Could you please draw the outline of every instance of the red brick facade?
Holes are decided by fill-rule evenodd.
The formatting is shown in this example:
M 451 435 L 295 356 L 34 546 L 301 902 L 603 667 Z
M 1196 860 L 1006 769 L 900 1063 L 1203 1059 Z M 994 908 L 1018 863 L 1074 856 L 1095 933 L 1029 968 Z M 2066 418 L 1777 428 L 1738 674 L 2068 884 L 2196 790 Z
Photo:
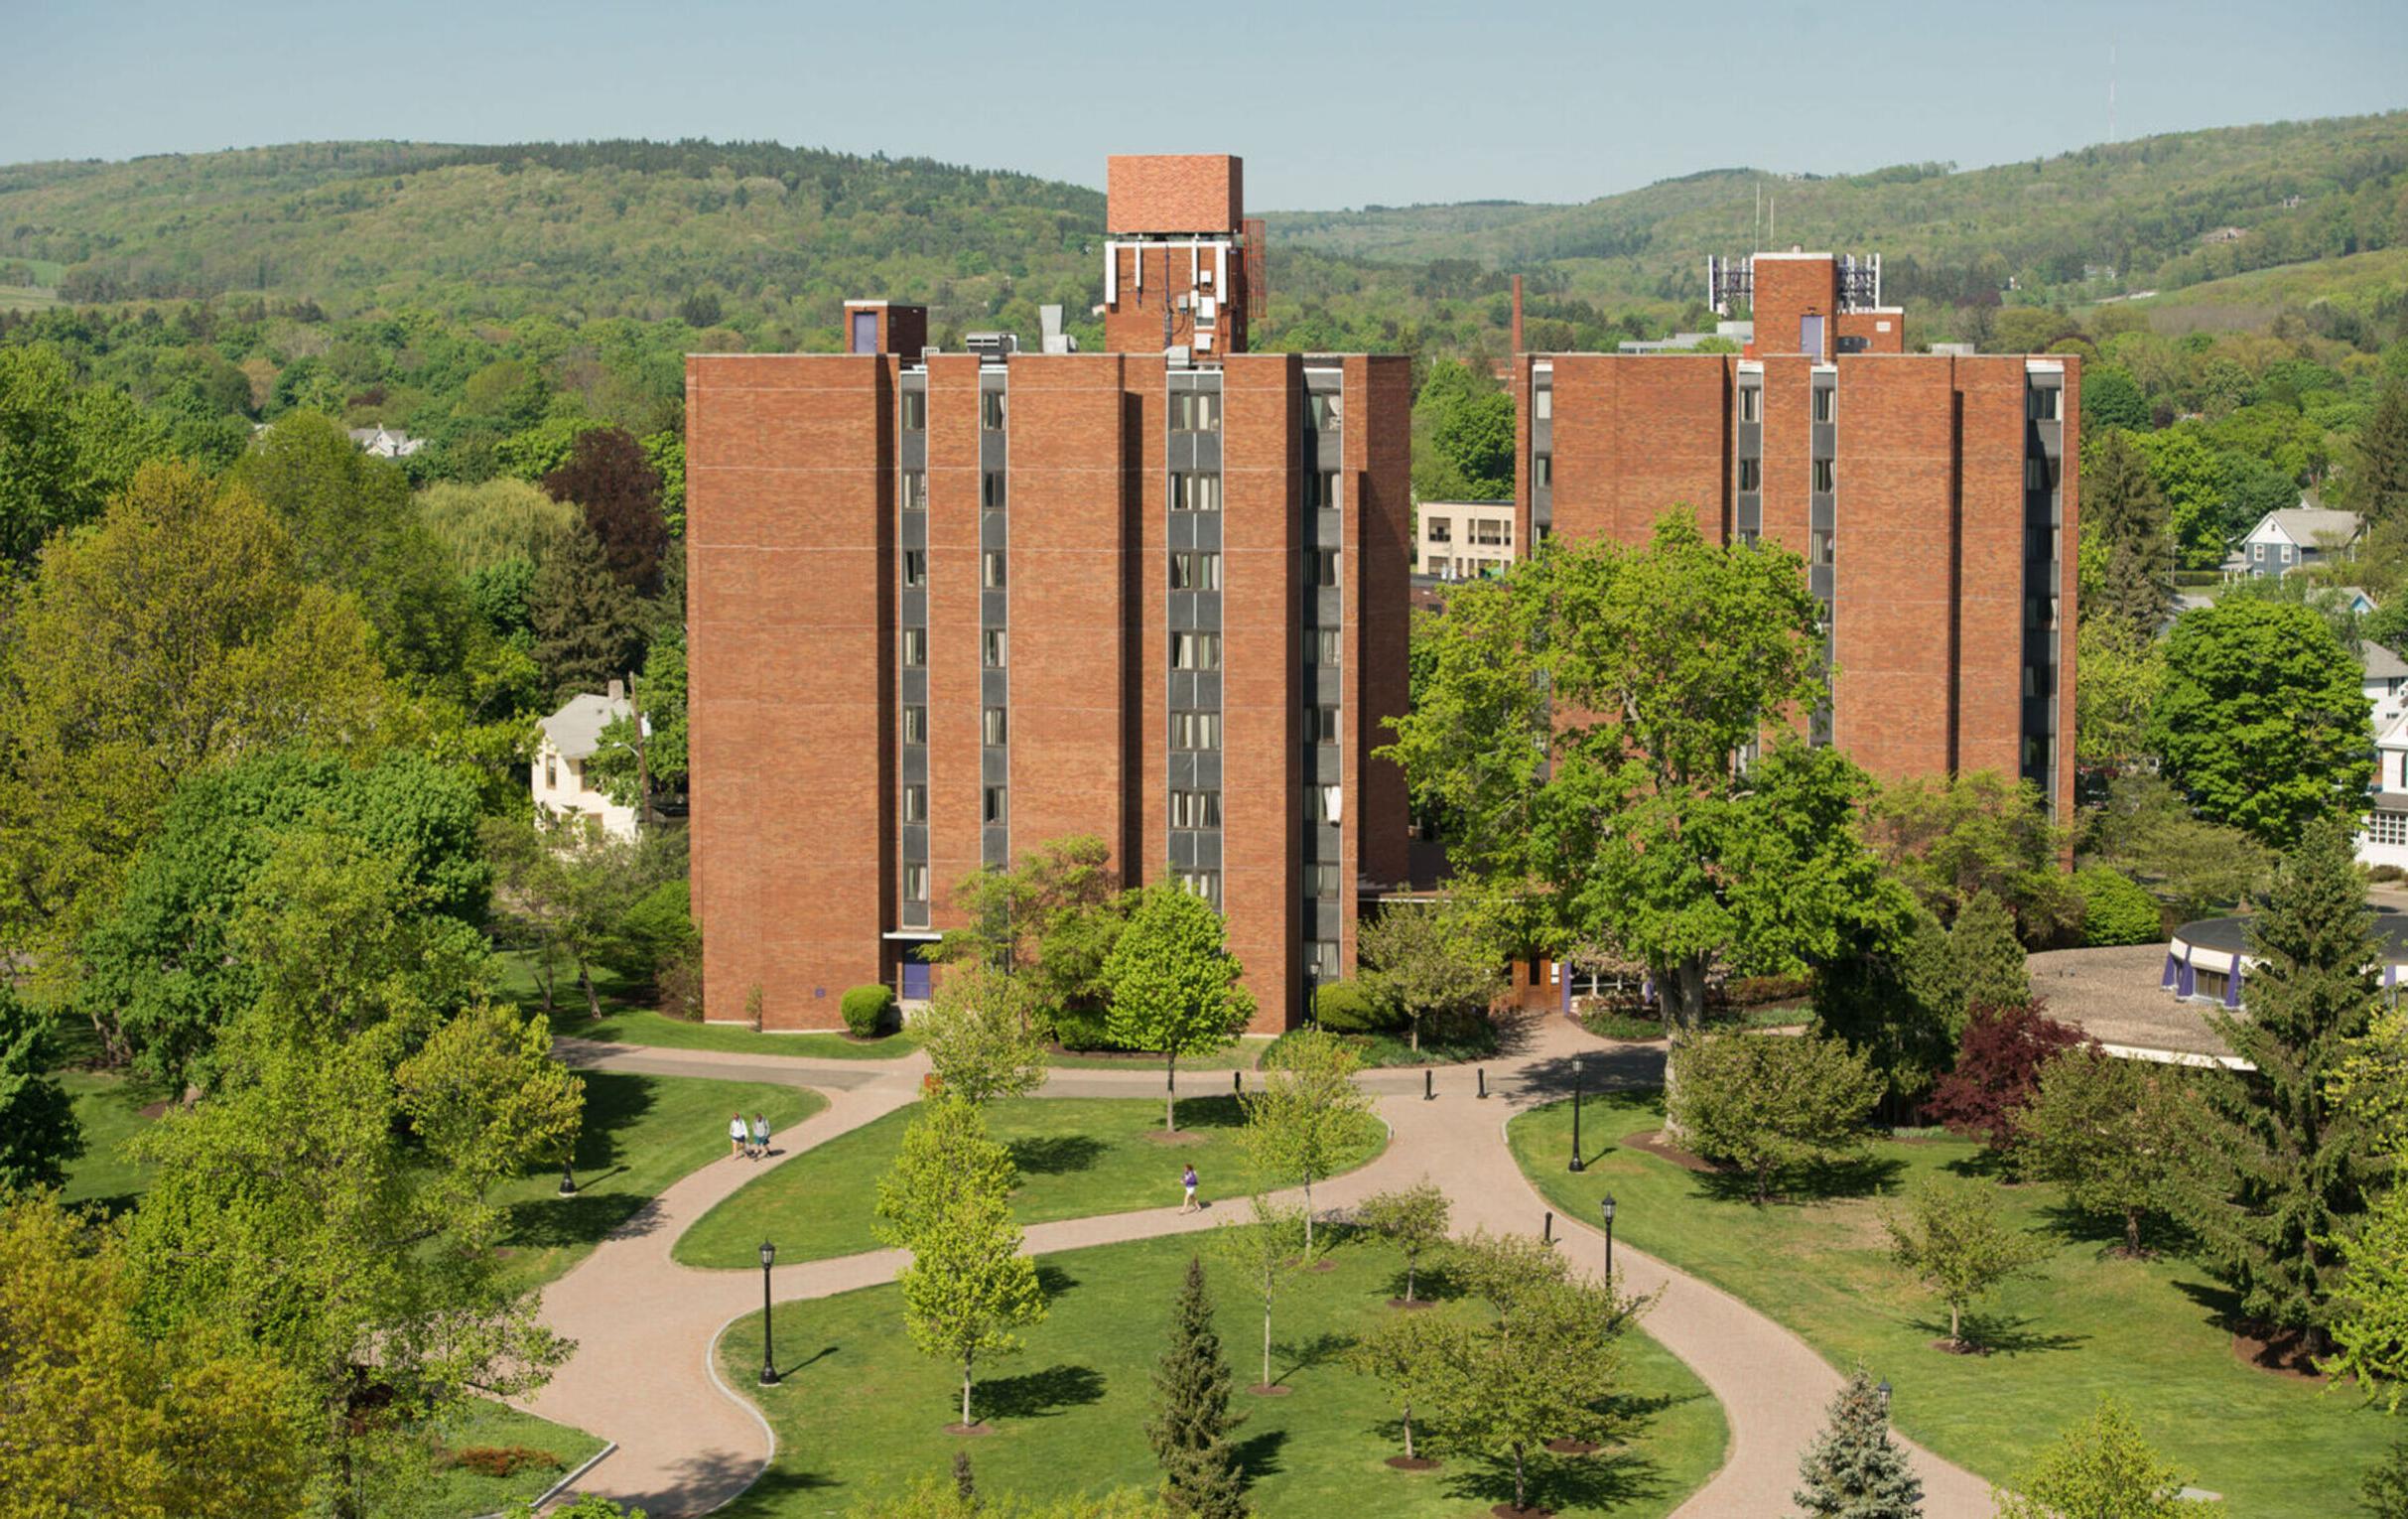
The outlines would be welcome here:
M 982 626 L 997 591 L 984 577 L 982 478 L 999 464 L 979 397 L 1003 380 L 1002 512 L 1008 529 L 1008 856 L 1073 832 L 1103 836 L 1126 883 L 1161 880 L 1169 868 L 1168 386 L 1173 373 L 1216 374 L 1220 393 L 1220 890 L 1233 949 L 1244 961 L 1264 1033 L 1291 1027 L 1302 1012 L 1317 905 L 1306 899 L 1311 758 L 1302 727 L 1314 688 L 1303 641 L 1311 600 L 1313 435 L 1305 431 L 1309 388 L 1334 384 L 1340 401 L 1343 766 L 1340 963 L 1350 965 L 1358 884 L 1402 880 L 1405 804 L 1401 776 L 1367 757 L 1405 703 L 1409 361 L 1405 357 L 1235 355 L 1215 370 L 1175 370 L 1157 355 L 1020 353 L 1003 360 L 797 355 L 688 360 L 693 878 L 705 942 L 705 1017 L 736 1021 L 757 986 L 765 1028 L 834 1028 L 846 986 L 897 979 L 904 954 L 957 919 L 947 893 L 985 857 Z M 928 923 L 905 926 L 898 767 L 900 623 L 901 477 L 908 454 L 898 406 L 906 389 L 925 392 Z

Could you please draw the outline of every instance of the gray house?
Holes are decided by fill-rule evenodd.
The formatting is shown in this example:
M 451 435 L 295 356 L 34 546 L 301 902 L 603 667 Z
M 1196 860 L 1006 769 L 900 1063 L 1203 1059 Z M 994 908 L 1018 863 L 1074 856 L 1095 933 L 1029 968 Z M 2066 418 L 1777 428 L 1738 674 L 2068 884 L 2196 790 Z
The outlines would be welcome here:
M 2221 568 L 2227 578 L 2283 575 L 2302 566 L 2344 554 L 2363 534 L 2363 520 L 2354 513 L 2305 504 L 2269 512 L 2249 531 Z

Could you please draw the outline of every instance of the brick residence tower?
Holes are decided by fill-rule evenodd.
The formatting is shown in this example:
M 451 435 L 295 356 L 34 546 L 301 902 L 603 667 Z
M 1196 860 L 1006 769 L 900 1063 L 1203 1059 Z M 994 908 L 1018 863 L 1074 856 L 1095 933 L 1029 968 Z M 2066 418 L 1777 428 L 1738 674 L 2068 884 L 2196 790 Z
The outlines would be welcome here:
M 1071 833 L 1102 836 L 1128 885 L 1172 879 L 1221 906 L 1267 1033 L 1298 1023 L 1312 985 L 1352 969 L 1357 900 L 1405 879 L 1405 797 L 1400 773 L 1368 756 L 1405 702 L 1410 376 L 1407 357 L 1249 353 L 1245 322 L 1262 289 L 1260 224 L 1243 219 L 1238 159 L 1186 156 L 1110 160 L 1104 353 L 975 336 L 967 352 L 927 349 L 924 308 L 865 301 L 847 307 L 843 354 L 692 355 L 687 376 L 694 911 L 705 932 L 705 1016 L 736 1020 L 756 987 L 765 1029 L 835 1028 L 845 988 L 881 980 L 913 998 L 930 985 L 917 952 L 958 919 L 950 896 L 963 877 Z
M 1803 555 L 1825 621 L 1833 699 L 1808 725 L 1882 780 L 1987 770 L 2035 782 L 2059 819 L 2073 808 L 2074 645 L 2078 471 L 2078 357 L 1907 351 L 1903 311 L 1881 304 L 1879 262 L 1797 250 L 1708 263 L 1715 310 L 1752 309 L 1753 335 L 1740 353 L 1517 353 L 1510 376 L 1519 414 L 1515 537 L 1522 555 L 1553 533 L 1644 541 L 1660 512 L 1683 504 L 1727 540 L 1769 538 Z M 1514 967 L 1518 999 L 1569 1002 L 1553 966 L 1536 960 Z

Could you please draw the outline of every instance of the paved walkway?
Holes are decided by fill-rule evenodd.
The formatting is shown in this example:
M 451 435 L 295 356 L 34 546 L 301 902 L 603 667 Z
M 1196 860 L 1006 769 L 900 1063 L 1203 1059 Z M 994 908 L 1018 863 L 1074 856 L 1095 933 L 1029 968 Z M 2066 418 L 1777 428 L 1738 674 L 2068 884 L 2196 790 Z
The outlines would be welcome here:
M 759 1163 L 718 1162 L 676 1183 L 544 1294 L 544 1320 L 581 1348 L 527 1408 L 619 1444 L 579 1485 L 645 1509 L 656 1519 L 703 1514 L 732 1500 L 755 1479 L 773 1452 L 771 1433 L 747 1400 L 719 1382 L 713 1354 L 724 1326 L 760 1306 L 760 1282 L 752 1272 L 696 1271 L 671 1261 L 673 1241 L 714 1204 L 762 1173 Z M 1423 1101 L 1419 1072 L 1373 1072 L 1362 1079 L 1395 1137 L 1380 1159 L 1316 1188 L 1315 1206 L 1346 1207 L 1370 1193 L 1429 1176 L 1449 1193 L 1458 1230 L 1536 1232 L 1545 1206 L 1504 1145 L 1503 1124 L 1517 1110 L 1568 1094 L 1574 1054 L 1585 1054 L 1590 1083 L 1648 1085 L 1661 1078 L 1660 1047 L 1604 1044 L 1562 1021 L 1547 1019 L 1522 1053 L 1488 1067 L 1493 1102 L 1478 1102 L 1470 1069 L 1437 1071 L 1435 1100 Z M 1697 1374 L 1721 1404 L 1731 1435 L 1725 1465 L 1676 1512 L 1675 1519 L 1765 1519 L 1788 1514 L 1799 1461 L 1841 1379 L 1804 1340 L 1730 1296 L 1619 1243 L 1615 1261 L 1626 1291 L 1661 1294 L 1643 1324 Z M 776 1081 L 825 1089 L 830 1107 L 780 1136 L 777 1163 L 915 1100 L 926 1056 L 874 1063 L 563 1042 L 571 1064 L 636 1072 Z M 1043 1253 L 1211 1228 L 1217 1218 L 1168 1207 L 1028 1226 L 1026 1250 Z M 771 1293 L 778 1302 L 813 1299 L 892 1281 L 902 1253 L 881 1251 L 774 1268 Z M 1912 1446 L 1930 1519 L 1987 1519 L 1986 1482 Z M 1159 1070 L 1057 1071 L 1043 1095 L 1160 1097 Z M 1576 1220 L 1556 1220 L 1575 1262 L 1593 1273 L 1601 1265 L 1602 1239 Z M 1222 1089 L 1227 1073 L 1198 1072 L 1181 1078 L 1180 1090 L 1200 1095 Z

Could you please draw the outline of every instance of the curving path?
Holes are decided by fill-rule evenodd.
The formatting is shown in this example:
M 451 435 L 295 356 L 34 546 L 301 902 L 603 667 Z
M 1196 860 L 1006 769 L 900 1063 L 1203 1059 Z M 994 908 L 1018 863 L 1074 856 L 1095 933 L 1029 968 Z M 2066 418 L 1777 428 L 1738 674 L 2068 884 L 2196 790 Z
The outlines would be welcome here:
M 751 1403 L 720 1382 L 712 1362 L 721 1329 L 760 1306 L 760 1284 L 754 1273 L 693 1270 L 671 1261 L 671 1244 L 710 1207 L 760 1174 L 764 1164 L 723 1160 L 678 1181 L 544 1293 L 544 1320 L 581 1347 L 549 1385 L 522 1407 L 619 1444 L 579 1485 L 665 1518 L 704 1514 L 740 1494 L 767 1464 L 774 1442 Z M 1543 1020 L 1524 1053 L 1489 1066 L 1490 1102 L 1477 1101 L 1468 1069 L 1439 1070 L 1436 1099 L 1424 1102 L 1420 1072 L 1373 1071 L 1360 1080 L 1394 1135 L 1386 1152 L 1364 1168 L 1316 1187 L 1315 1204 L 1343 1208 L 1373 1192 L 1428 1176 L 1449 1193 L 1459 1230 L 1535 1232 L 1545 1205 L 1521 1174 L 1504 1143 L 1503 1124 L 1515 1111 L 1568 1094 L 1574 1054 L 1586 1054 L 1589 1078 L 1627 1086 L 1660 1080 L 1661 1047 L 1610 1045 L 1557 1019 Z M 1693 1369 L 1722 1405 L 1731 1436 L 1724 1466 L 1677 1511 L 1674 1519 L 1761 1519 L 1790 1513 L 1800 1456 L 1820 1426 L 1841 1377 L 1793 1332 L 1721 1291 L 1619 1243 L 1616 1263 L 1626 1291 L 1660 1295 L 1644 1320 L 1650 1333 Z M 831 1105 L 780 1137 L 772 1165 L 914 1101 L 927 1066 L 924 1054 L 876 1063 L 561 1042 L 558 1049 L 571 1064 L 635 1072 L 781 1082 L 822 1089 Z M 1028 1226 L 1026 1250 L 1044 1253 L 1210 1228 L 1216 1219 L 1167 1207 Z M 902 1253 L 882 1251 L 774 1268 L 771 1293 L 778 1302 L 813 1299 L 892 1281 Z M 1986 1481 L 1910 1444 L 1925 1488 L 1928 1519 L 1985 1519 L 1991 1512 Z M 1159 1070 L 1056 1071 L 1041 1095 L 1159 1097 Z M 1601 1264 L 1602 1238 L 1574 1220 L 1556 1220 L 1567 1249 L 1592 1272 Z M 1217 1072 L 1182 1078 L 1182 1091 L 1215 1092 Z

